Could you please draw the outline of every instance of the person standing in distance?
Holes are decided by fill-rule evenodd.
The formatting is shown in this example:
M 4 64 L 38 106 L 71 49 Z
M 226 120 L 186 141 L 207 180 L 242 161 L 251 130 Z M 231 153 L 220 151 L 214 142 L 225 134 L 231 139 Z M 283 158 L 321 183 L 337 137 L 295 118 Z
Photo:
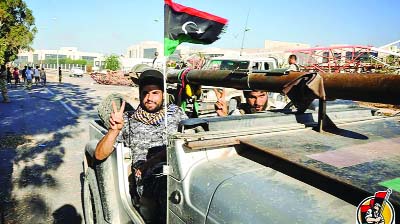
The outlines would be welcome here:
M 62 83 L 62 74 L 61 67 L 58 67 L 58 71 L 59 83 Z
M 297 56 L 293 54 L 291 55 L 290 55 L 288 59 L 289 67 L 287 71 L 294 71 L 299 72 L 300 70 L 300 68 L 298 64 L 297 63 Z

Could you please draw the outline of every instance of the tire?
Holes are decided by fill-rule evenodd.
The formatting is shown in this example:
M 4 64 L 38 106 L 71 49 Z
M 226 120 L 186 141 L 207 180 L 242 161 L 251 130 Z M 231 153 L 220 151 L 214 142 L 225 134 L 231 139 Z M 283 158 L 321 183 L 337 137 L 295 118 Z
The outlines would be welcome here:
M 102 208 L 101 201 L 94 170 L 93 169 L 89 167 L 86 173 L 84 178 L 83 189 L 83 206 L 85 222 L 87 224 L 93 224 L 104 223 L 103 213 Z

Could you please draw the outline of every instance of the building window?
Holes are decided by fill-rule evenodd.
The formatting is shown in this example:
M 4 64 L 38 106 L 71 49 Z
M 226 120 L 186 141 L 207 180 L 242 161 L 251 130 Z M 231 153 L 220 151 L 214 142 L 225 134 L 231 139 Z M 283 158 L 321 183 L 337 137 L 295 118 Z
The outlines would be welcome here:
M 45 59 L 56 59 L 57 58 L 57 54 L 45 54 Z M 61 58 L 67 58 L 67 55 L 63 55 L 59 54 L 58 56 L 59 60 Z
M 27 63 L 28 61 L 28 56 L 18 56 L 16 60 L 15 59 L 15 63 Z
M 143 50 L 143 57 L 145 58 L 149 58 L 153 59 L 155 56 L 155 52 L 157 52 L 157 48 L 147 48 Z
M 96 57 L 90 56 L 82 56 L 82 59 L 92 63 Z
M 38 63 L 38 54 L 33 54 L 33 63 L 36 63 L 34 64 Z

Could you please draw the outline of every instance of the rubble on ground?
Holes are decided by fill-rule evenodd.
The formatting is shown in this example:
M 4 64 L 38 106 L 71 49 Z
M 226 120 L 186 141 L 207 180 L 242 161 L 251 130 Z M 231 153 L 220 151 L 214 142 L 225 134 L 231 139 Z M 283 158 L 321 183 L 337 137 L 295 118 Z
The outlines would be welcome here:
M 106 85 L 112 85 L 129 86 L 133 86 L 134 84 L 129 76 L 125 76 L 125 74 L 121 71 L 107 71 L 107 73 L 101 73 L 97 72 L 93 73 L 90 74 L 91 77 L 96 83 Z

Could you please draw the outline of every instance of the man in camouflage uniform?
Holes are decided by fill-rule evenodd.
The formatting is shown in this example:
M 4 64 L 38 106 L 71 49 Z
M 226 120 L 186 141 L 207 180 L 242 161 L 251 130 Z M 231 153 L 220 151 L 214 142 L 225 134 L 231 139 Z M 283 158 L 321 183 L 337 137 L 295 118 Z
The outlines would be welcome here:
M 156 180 L 156 173 L 162 172 L 162 166 L 166 161 L 166 151 L 167 135 L 177 131 L 179 122 L 188 117 L 175 105 L 168 105 L 167 110 L 167 127 L 165 127 L 165 112 L 163 99 L 164 91 L 163 74 L 155 69 L 148 69 L 141 74 L 138 81 L 139 85 L 140 103 L 136 110 L 123 113 L 126 102 L 122 102 L 121 108 L 118 110 L 115 102 L 112 103 L 113 107 L 113 111 L 109 119 L 110 127 L 108 132 L 99 142 L 95 151 L 95 158 L 98 160 L 104 160 L 112 153 L 117 143 L 122 142 L 126 146 L 130 148 L 132 153 L 132 172 L 135 176 L 136 181 L 131 192 L 133 199 L 139 199 L 135 202 L 139 207 L 140 211 L 144 219 L 148 222 L 157 223 L 161 223 L 165 222 L 166 216 L 166 180 L 162 183 Z
M 3 101 L 1 102 L 8 103 L 10 102 L 7 91 L 7 72 L 6 67 L 5 65 L 1 65 L 0 72 L 0 89 L 3 99 Z

